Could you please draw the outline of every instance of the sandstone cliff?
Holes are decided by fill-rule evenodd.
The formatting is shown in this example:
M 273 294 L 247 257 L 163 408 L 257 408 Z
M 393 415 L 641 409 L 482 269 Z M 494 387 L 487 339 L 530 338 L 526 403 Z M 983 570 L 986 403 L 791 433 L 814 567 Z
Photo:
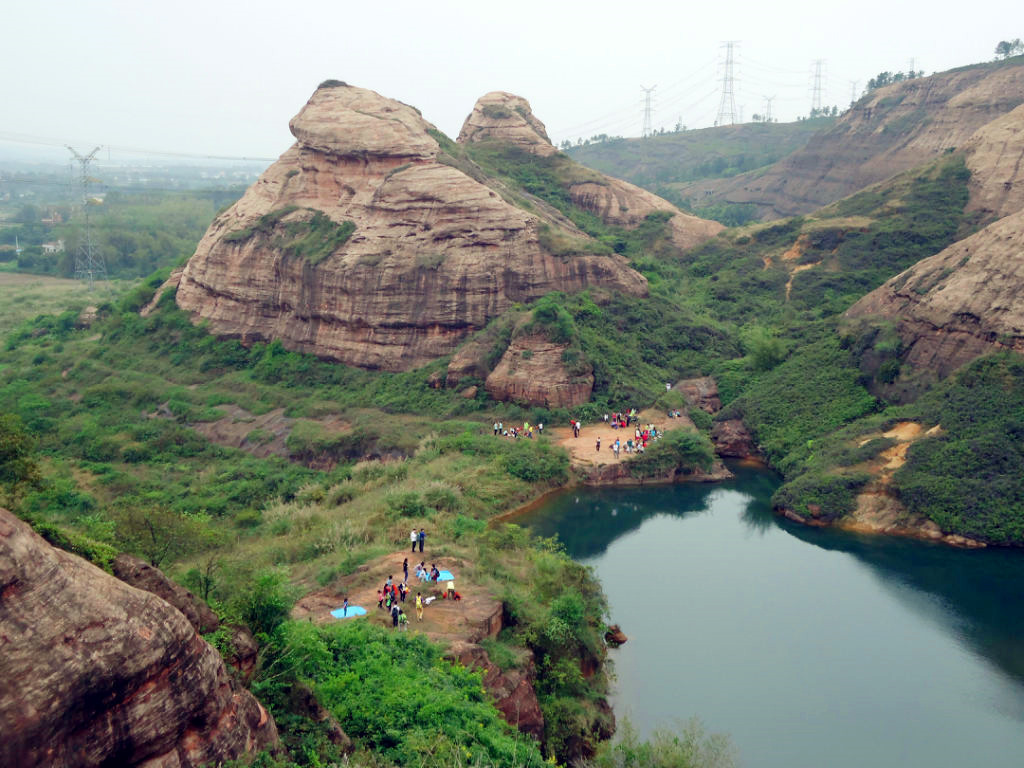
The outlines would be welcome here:
M 903 343 L 903 357 L 914 371 L 928 373 L 941 378 L 975 357 L 993 350 L 1007 348 L 1024 353 L 1024 229 L 1024 209 L 996 221 L 977 233 L 916 264 L 858 301 L 845 313 L 848 318 L 879 317 L 893 321 Z
M 5 736 L 0 740 L 0 765 L 22 768 L 64 766 L 145 766 L 149 768 L 183 768 L 219 763 L 277 744 L 275 722 L 250 693 L 234 684 L 217 652 L 199 636 L 182 613 L 154 595 L 128 586 L 74 555 L 53 548 L 7 511 L 0 510 L 0 721 Z
M 756 204 L 767 219 L 808 213 L 878 181 L 921 164 L 951 149 L 961 149 L 975 131 L 1024 103 L 1024 64 L 1009 63 L 971 66 L 903 82 L 875 90 L 857 102 L 834 126 L 814 136 L 806 146 L 766 169 L 730 178 L 697 182 L 685 189 L 684 194 L 701 200 Z
M 683 250 L 701 243 L 724 229 L 723 225 L 685 213 L 667 201 L 633 184 L 591 170 L 565 180 L 568 194 L 573 204 L 596 215 L 607 224 L 626 229 L 636 229 L 651 213 L 662 212 L 672 215 L 667 224 L 672 243 Z M 503 92 L 491 92 L 480 98 L 464 124 L 458 139 L 460 144 L 491 143 L 512 146 L 541 157 L 550 157 L 559 153 L 550 142 L 542 123 L 533 116 L 529 103 L 524 98 Z M 564 158 L 581 172 L 585 169 Z
M 1024 104 L 997 118 L 978 130 L 965 145 L 965 160 L 971 175 L 968 185 L 970 197 L 967 210 L 979 211 L 984 215 L 996 218 L 1024 209 Z
M 572 292 L 598 285 L 636 296 L 646 295 L 646 279 L 629 268 L 622 257 L 607 253 L 566 221 L 550 215 L 539 205 L 532 212 L 506 201 L 478 170 L 447 155 L 439 143 L 448 141 L 413 108 L 364 89 L 331 82 L 319 88 L 289 125 L 296 141 L 231 208 L 214 221 L 181 275 L 176 301 L 197 320 L 207 320 L 213 332 L 249 341 L 279 339 L 288 347 L 368 368 L 407 371 L 451 352 L 463 338 L 518 302 L 528 302 L 554 290 Z M 541 242 L 554 231 L 578 245 L 571 255 L 556 255 Z

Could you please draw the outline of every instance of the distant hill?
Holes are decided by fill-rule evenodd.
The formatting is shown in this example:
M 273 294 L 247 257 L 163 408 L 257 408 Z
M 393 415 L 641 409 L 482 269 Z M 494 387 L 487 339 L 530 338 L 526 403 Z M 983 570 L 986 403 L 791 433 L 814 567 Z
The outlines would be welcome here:
M 975 131 L 1024 102 L 1024 55 L 997 62 L 966 66 L 927 77 L 908 80 L 876 90 L 861 99 L 831 127 L 810 138 L 805 146 L 766 169 L 753 171 L 727 179 L 704 180 L 685 185 L 680 191 L 682 198 L 724 204 L 756 204 L 760 217 L 772 219 L 808 213 L 882 180 L 963 146 Z
M 670 133 L 643 138 L 616 138 L 566 149 L 568 155 L 583 165 L 649 189 L 677 204 L 700 207 L 701 201 L 691 199 L 684 191 L 689 183 L 700 180 L 729 178 L 770 165 L 806 145 L 813 135 L 834 125 L 837 119 L 825 117 L 788 123 L 749 123 Z

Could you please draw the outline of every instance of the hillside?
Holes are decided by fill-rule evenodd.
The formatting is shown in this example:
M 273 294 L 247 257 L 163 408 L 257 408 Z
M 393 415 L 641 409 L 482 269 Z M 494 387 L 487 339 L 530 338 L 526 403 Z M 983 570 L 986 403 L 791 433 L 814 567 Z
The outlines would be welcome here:
M 655 135 L 645 138 L 617 138 L 607 139 L 565 149 L 568 155 L 583 165 L 614 177 L 624 179 L 654 192 L 678 204 L 685 204 L 698 211 L 705 203 L 702 199 L 681 193 L 689 183 L 704 179 L 724 179 L 771 165 L 804 146 L 814 134 L 829 127 L 835 122 L 833 118 L 816 118 L 789 123 L 746 123 Z
M 891 176 L 921 164 L 945 152 L 962 148 L 975 131 L 1024 102 L 1024 58 L 1018 56 L 995 63 L 973 65 L 880 88 L 863 97 L 832 126 L 811 138 L 804 147 L 766 169 L 755 171 L 725 180 L 699 181 L 682 188 L 681 194 L 688 199 L 720 203 L 756 205 L 761 216 L 768 219 L 805 214 Z

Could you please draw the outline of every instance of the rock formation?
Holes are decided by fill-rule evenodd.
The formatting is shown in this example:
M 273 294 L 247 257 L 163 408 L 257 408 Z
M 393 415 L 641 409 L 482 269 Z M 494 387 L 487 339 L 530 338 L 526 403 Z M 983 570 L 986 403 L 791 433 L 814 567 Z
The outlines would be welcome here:
M 494 699 L 496 706 L 509 724 L 539 741 L 544 738 L 544 718 L 533 685 L 535 670 L 532 653 L 522 667 L 503 671 L 492 662 L 484 648 L 474 643 L 455 641 L 449 648 L 446 657 L 468 668 L 481 670 L 484 686 Z
M 635 229 L 652 213 L 661 212 L 673 215 L 666 224 L 672 241 L 679 248 L 690 248 L 722 231 L 725 226 L 683 212 L 667 201 L 630 183 L 577 166 L 578 178 L 569 183 L 568 191 L 573 204 L 596 215 L 608 224 L 626 229 Z M 504 92 L 492 92 L 479 99 L 460 132 L 458 143 L 491 142 L 513 146 L 540 157 L 551 157 L 558 151 L 550 142 L 543 125 L 532 113 L 529 103 L 523 98 Z
M 530 153 L 545 156 L 556 154 L 557 150 L 551 143 L 542 122 L 534 116 L 527 100 L 511 93 L 497 91 L 486 94 L 477 101 L 470 115 L 466 118 L 457 140 L 459 144 L 483 141 L 499 141 L 519 147 Z
M 966 164 L 971 173 L 968 185 L 970 197 L 967 210 L 975 210 L 996 218 L 1024 209 L 1024 104 L 979 129 L 965 145 Z
M 759 458 L 761 454 L 753 438 L 748 429 L 741 419 L 729 419 L 713 423 L 711 438 L 717 455 L 724 458 Z
M 690 197 L 724 202 L 756 204 L 768 219 L 808 213 L 874 183 L 921 164 L 949 150 L 962 148 L 975 131 L 1024 103 L 1024 64 L 989 64 L 957 69 L 880 88 L 863 97 L 831 127 L 814 136 L 807 145 L 767 169 L 724 179 L 701 181 L 688 186 L 685 192 Z
M 213 332 L 249 341 L 279 339 L 289 348 L 368 368 L 406 371 L 451 352 L 463 338 L 518 302 L 528 302 L 554 290 L 572 292 L 598 285 L 636 296 L 646 296 L 646 281 L 619 256 L 585 251 L 590 239 L 563 219 L 512 205 L 487 184 L 482 173 L 444 153 L 438 140 L 448 141 L 413 108 L 364 89 L 330 81 L 319 88 L 289 125 L 296 141 L 230 209 L 216 218 L 182 273 L 177 292 L 177 304 L 208 324 Z M 556 255 L 540 241 L 552 232 L 581 245 L 572 256 Z
M 923 371 L 941 378 L 977 356 L 999 349 L 1011 349 L 1024 353 L 1024 237 L 1024 214 L 1023 210 L 998 220 L 975 234 L 916 264 L 859 300 L 845 313 L 849 318 L 882 317 L 895 322 L 904 347 L 903 359 L 917 372 Z
M 722 405 L 716 380 L 710 376 L 703 377 L 681 380 L 675 385 L 675 389 L 681 392 L 689 407 L 698 408 L 712 415 L 718 412 Z
M 519 336 L 513 340 L 492 372 L 486 377 L 485 386 L 489 394 L 496 400 L 519 402 L 551 408 L 578 406 L 589 401 L 595 379 L 589 365 L 583 373 L 573 374 L 562 359 L 568 345 L 551 343 L 542 335 Z
M 186 768 L 218 763 L 277 745 L 275 722 L 251 694 L 233 682 L 217 652 L 201 638 L 181 612 L 153 594 L 133 588 L 79 558 L 49 545 L 9 512 L 0 509 L 0 721 L 5 736 L 0 741 L 0 765 L 24 768 L 60 766 L 144 766 L 148 768 Z
M 206 603 L 199 599 L 188 590 L 167 578 L 161 571 L 142 560 L 126 553 L 122 553 L 115 558 L 112 564 L 113 573 L 120 580 L 136 588 L 156 595 L 179 610 L 198 632 L 202 634 L 214 631 L 220 626 L 219 618 Z

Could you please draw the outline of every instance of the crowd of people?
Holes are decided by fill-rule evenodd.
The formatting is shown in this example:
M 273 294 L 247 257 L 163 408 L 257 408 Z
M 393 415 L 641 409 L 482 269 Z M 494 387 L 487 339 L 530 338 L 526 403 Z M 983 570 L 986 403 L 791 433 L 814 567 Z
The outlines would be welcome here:
M 523 437 L 529 439 L 533 439 L 535 434 L 539 435 L 543 434 L 543 422 L 533 426 L 528 422 L 524 422 L 522 427 L 515 425 L 506 425 L 502 422 L 496 420 L 493 424 L 493 431 L 495 436 L 500 436 L 510 438 L 516 438 Z

